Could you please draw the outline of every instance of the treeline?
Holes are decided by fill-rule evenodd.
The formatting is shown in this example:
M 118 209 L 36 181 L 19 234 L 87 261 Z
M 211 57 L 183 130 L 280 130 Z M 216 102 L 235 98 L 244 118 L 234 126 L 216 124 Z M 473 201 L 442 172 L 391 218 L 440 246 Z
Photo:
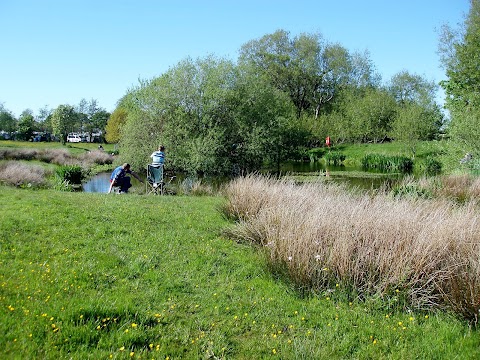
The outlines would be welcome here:
M 437 85 L 419 75 L 401 71 L 384 84 L 367 53 L 352 52 L 340 45 L 330 43 L 318 34 L 303 34 L 293 37 L 286 31 L 280 30 L 242 45 L 236 62 L 211 56 L 195 60 L 188 58 L 180 62 L 160 76 L 140 83 L 122 98 L 107 124 L 106 137 L 109 142 L 119 142 L 122 154 L 127 161 L 141 165 L 158 144 L 166 144 L 169 161 L 172 167 L 192 173 L 231 174 L 232 169 L 243 173 L 257 170 L 266 165 L 277 167 L 282 161 L 306 158 L 308 148 L 322 146 L 328 135 L 335 144 L 347 142 L 379 142 L 391 139 L 406 141 L 414 152 L 416 141 L 434 139 L 439 135 L 444 124 L 444 116 L 439 106 L 434 101 Z
M 65 142 L 68 133 L 72 132 L 89 134 L 89 138 L 93 139 L 93 133 L 103 133 L 110 115 L 104 108 L 100 107 L 97 100 L 93 99 L 89 101 L 85 99 L 81 99 L 78 105 L 73 106 L 67 104 L 63 104 L 52 110 L 46 106 L 39 110 L 38 114 L 34 114 L 31 109 L 23 110 L 18 119 L 0 103 L 0 130 L 3 138 L 13 139 L 27 141 L 32 140 L 35 133 L 40 133 L 43 135 L 42 140 L 48 141 L 55 139 Z

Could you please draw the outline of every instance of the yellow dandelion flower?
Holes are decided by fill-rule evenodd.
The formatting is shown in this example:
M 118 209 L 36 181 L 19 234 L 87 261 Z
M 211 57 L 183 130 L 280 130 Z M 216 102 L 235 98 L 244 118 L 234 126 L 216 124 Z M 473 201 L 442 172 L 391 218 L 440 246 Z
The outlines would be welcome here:
M 125 347 L 123 346 L 119 348 L 119 351 L 124 351 L 125 349 Z
M 273 355 L 274 354 L 278 353 L 277 352 L 275 348 L 273 349 L 272 350 Z
M 132 352 L 134 351 L 130 352 L 130 357 L 133 357 L 134 356 L 134 352 Z
M 136 323 L 132 323 L 131 326 L 133 328 L 137 328 L 138 325 Z
M 425 315 L 425 319 L 428 319 L 429 316 L 427 315 Z

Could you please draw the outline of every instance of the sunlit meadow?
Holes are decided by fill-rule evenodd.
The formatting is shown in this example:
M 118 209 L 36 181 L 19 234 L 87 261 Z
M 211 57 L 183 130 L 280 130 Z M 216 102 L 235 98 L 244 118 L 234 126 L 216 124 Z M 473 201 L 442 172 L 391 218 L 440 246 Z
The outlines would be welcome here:
M 477 332 L 465 322 L 445 312 L 397 311 L 376 302 L 349 301 L 338 295 L 335 286 L 326 294 L 299 294 L 287 279 L 272 274 L 267 257 L 255 247 L 235 242 L 221 235 L 229 223 L 218 210 L 225 201 L 222 197 L 162 197 L 131 195 L 68 193 L 45 190 L 34 191 L 1 187 L 2 215 L 0 225 L 0 350 L 3 359 L 303 359 L 453 358 L 460 350 L 465 358 L 476 358 L 480 342 Z

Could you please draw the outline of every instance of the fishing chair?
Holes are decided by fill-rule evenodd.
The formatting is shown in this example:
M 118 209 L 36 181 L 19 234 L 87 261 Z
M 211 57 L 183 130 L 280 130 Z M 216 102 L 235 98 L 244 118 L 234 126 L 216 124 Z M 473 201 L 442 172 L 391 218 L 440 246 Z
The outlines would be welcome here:
M 163 165 L 157 165 L 147 164 L 147 173 L 146 190 L 146 194 L 163 195 L 164 193 L 164 185 L 165 187 L 164 178 L 164 169 Z

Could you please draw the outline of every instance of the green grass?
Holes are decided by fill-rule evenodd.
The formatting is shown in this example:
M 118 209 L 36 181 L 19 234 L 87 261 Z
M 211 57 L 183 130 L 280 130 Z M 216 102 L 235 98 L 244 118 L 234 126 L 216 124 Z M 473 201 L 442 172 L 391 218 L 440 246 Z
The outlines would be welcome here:
M 32 142 L 22 141 L 4 140 L 0 140 L 0 148 L 15 149 L 39 149 L 37 150 L 46 149 L 68 149 L 72 154 L 77 155 L 85 152 L 94 150 L 98 149 L 99 143 L 68 143 L 63 145 L 59 142 Z M 101 144 L 106 152 L 110 152 L 114 151 L 114 144 Z
M 0 227 L 0 352 L 3 359 L 195 359 L 450 359 L 460 356 L 465 359 L 477 359 L 480 337 L 467 324 L 445 313 L 391 312 L 386 304 L 375 301 L 349 303 L 343 299 L 341 289 L 334 288 L 324 294 L 299 296 L 288 283 L 271 272 L 267 261 L 259 249 L 232 241 L 222 236 L 222 231 L 230 224 L 217 210 L 224 200 L 219 197 L 166 197 L 56 192 L 52 190 L 31 191 L 2 187 L 0 193 L 2 212 Z
M 360 165 L 363 157 L 369 154 L 377 154 L 391 156 L 405 156 L 412 157 L 413 155 L 407 146 L 398 142 L 385 142 L 387 143 L 365 144 L 347 144 L 334 147 L 346 156 L 345 165 Z M 418 143 L 416 151 L 415 159 L 419 161 L 423 161 L 428 157 L 441 157 L 445 152 L 446 142 L 442 141 L 424 141 Z

